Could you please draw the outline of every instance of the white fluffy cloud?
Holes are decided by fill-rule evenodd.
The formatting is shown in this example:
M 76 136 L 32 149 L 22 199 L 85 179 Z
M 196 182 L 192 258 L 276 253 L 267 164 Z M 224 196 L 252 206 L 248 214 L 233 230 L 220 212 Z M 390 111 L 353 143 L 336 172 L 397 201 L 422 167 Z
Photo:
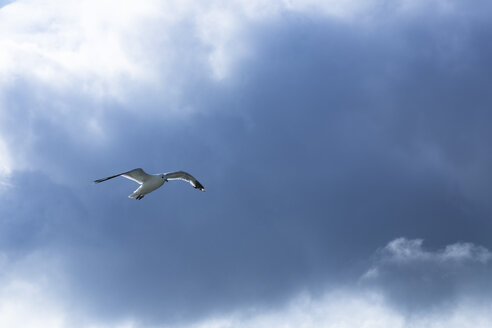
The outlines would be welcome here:
M 381 297 L 376 294 L 353 293 L 345 291 L 338 291 L 324 294 L 321 298 L 313 298 L 307 294 L 296 297 L 287 305 L 282 308 L 266 311 L 245 311 L 226 316 L 207 319 L 183 328 L 249 328 L 255 327 L 259 328 L 278 327 L 292 328 L 297 327 L 309 328 L 320 327 L 368 327 L 402 327 L 403 319 L 399 314 L 389 308 Z
M 202 2 L 196 1 L 170 1 L 147 0 L 135 2 L 124 2 L 112 0 L 94 1 L 21 0 L 13 2 L 0 9 L 0 78 L 3 85 L 13 83 L 20 78 L 33 79 L 56 88 L 81 90 L 94 97 L 108 96 L 122 98 L 127 88 L 143 83 L 150 85 L 159 81 L 167 86 L 173 86 L 170 80 L 176 76 L 170 70 L 185 65 L 183 56 L 203 56 L 204 61 L 208 63 L 212 77 L 219 80 L 227 77 L 231 68 L 237 59 L 251 51 L 245 32 L 258 21 L 274 19 L 286 11 L 323 14 L 332 17 L 361 21 L 373 15 L 368 15 L 385 4 L 381 1 L 327 1 L 309 0 L 247 1 L 243 0 Z M 397 12 L 422 5 L 423 1 L 399 1 L 391 8 Z M 204 53 L 198 53 L 193 48 L 177 50 L 197 43 L 205 48 Z M 447 8 L 454 2 L 435 0 L 432 4 Z M 184 31 L 175 29 L 182 23 L 189 24 L 189 30 Z M 179 43 L 183 39 L 189 39 L 190 43 Z
M 485 263 L 492 260 L 492 253 L 486 248 L 469 243 L 457 243 L 448 245 L 443 249 L 432 252 L 423 248 L 423 239 L 415 239 L 411 240 L 404 238 L 397 238 L 391 242 L 380 251 L 381 260 L 386 261 L 404 262 L 426 260 L 438 262 L 442 263 L 448 261 L 469 261 Z
M 66 328 L 70 327 L 91 328 L 106 328 L 110 327 L 129 328 L 157 327 L 162 328 L 172 327 L 187 328 L 265 328 L 269 327 L 302 328 L 334 327 L 341 328 L 378 328 L 382 327 L 409 328 L 417 327 L 426 328 L 484 328 L 492 326 L 492 320 L 489 315 L 492 304 L 478 303 L 464 299 L 459 301 L 456 306 L 445 311 L 429 311 L 413 317 L 395 310 L 381 294 L 356 290 L 343 290 L 328 292 L 320 297 L 313 297 L 306 293 L 294 298 L 284 306 L 269 310 L 252 308 L 240 310 L 233 313 L 214 316 L 185 324 L 162 325 L 158 324 L 152 325 L 141 324 L 138 319 L 123 319 L 116 322 L 102 322 L 86 317 L 78 321 L 72 315 L 71 310 L 53 298 L 48 289 L 40 284 L 27 281 L 12 280 L 4 283 L 0 289 L 0 323 L 2 327 L 21 328 Z
M 442 249 L 435 251 L 430 251 L 423 248 L 423 239 L 417 239 L 410 240 L 405 238 L 397 238 L 389 243 L 377 253 L 374 266 L 367 271 L 363 277 L 370 279 L 377 278 L 381 272 L 395 266 L 402 267 L 420 267 L 437 266 L 445 269 L 451 266 L 456 267 L 470 265 L 486 265 L 492 261 L 492 254 L 487 248 L 469 243 L 457 243 L 449 245 Z
M 73 1 L 60 2 L 56 1 L 18 1 L 4 7 L 0 11 L 0 70 L 4 89 L 20 80 L 34 81 L 49 87 L 65 90 L 79 90 L 93 97 L 121 97 L 122 89 L 130 82 L 139 82 L 152 79 L 152 67 L 148 67 L 148 58 L 145 54 L 149 49 L 145 49 L 142 38 L 147 34 L 146 26 L 156 20 L 165 21 L 159 14 L 161 10 L 155 1 L 128 2 L 124 5 L 117 1 L 106 0 L 81 2 Z
M 443 327 L 454 328 L 488 327 L 492 326 L 492 320 L 488 314 L 492 304 L 485 305 L 461 300 L 456 307 L 449 311 L 437 312 L 430 311 L 416 316 L 409 316 L 395 310 L 385 298 L 378 294 L 355 291 L 328 292 L 322 298 L 314 299 L 308 296 L 303 296 L 296 298 L 284 308 L 260 313 L 250 313 L 246 312 L 229 316 L 213 318 L 181 328 L 250 328 L 277 327 L 292 328 L 296 327 L 309 328 L 327 327 L 348 328 L 377 328 L 382 327 L 405 328 L 439 328 Z
M 488 314 L 492 308 L 490 304 L 476 303 L 465 300 L 460 301 L 452 310 L 437 312 L 430 312 L 413 316 L 409 316 L 397 311 L 380 294 L 348 291 L 339 291 L 326 294 L 319 298 L 313 298 L 307 295 L 296 297 L 287 305 L 281 308 L 270 310 L 245 310 L 226 315 L 221 315 L 182 325 L 173 324 L 172 327 L 186 328 L 265 328 L 269 327 L 302 328 L 334 327 L 341 328 L 378 328 L 382 327 L 409 328 L 419 327 L 424 328 L 489 328 L 492 324 L 492 320 Z M 119 327 L 117 328 L 171 327 L 167 325 L 145 325 L 134 319 L 129 319 L 111 323 L 100 323 L 96 322 L 77 324 L 70 317 L 70 313 L 60 305 L 54 305 L 38 286 L 25 282 L 11 282 L 2 288 L 0 304 L 0 324 L 5 327 L 40 328 L 63 328 L 67 327 L 98 328 Z
M 60 327 L 64 327 L 64 319 L 56 307 L 52 304 L 50 299 L 47 295 L 47 292 L 39 286 L 28 281 L 20 280 L 12 280 L 3 283 L 0 289 L 0 326 L 4 327 L 19 328 L 39 328 L 50 327 L 55 328 Z
M 9 175 L 12 169 L 11 157 L 6 144 L 0 137 L 0 177 L 3 176 Z
M 13 257 L 4 252 L 0 253 L 0 327 L 23 328 L 38 328 L 51 327 L 55 328 L 64 327 L 64 318 L 61 311 L 61 303 L 57 301 L 55 295 L 57 290 L 62 289 L 63 282 L 61 278 L 58 264 L 55 258 L 45 251 L 38 251 L 22 256 L 17 256 Z
M 3 89 L 21 79 L 37 82 L 56 89 L 80 91 L 91 97 L 109 97 L 121 100 L 129 89 L 144 84 L 148 87 L 157 83 L 163 83 L 165 87 L 173 87 L 179 70 L 184 70 L 188 60 L 203 60 L 208 63 L 211 77 L 221 80 L 226 77 L 235 57 L 246 51 L 247 46 L 241 35 L 249 21 L 272 16 L 282 7 L 278 4 L 272 6 L 258 2 L 235 1 L 230 3 L 217 2 L 173 1 L 148 0 L 122 3 L 114 0 L 94 1 L 60 1 L 50 0 L 43 1 L 25 0 L 14 2 L 0 9 L 0 77 Z M 196 51 L 196 45 L 204 49 L 203 53 Z M 179 29 L 182 23 L 187 29 Z

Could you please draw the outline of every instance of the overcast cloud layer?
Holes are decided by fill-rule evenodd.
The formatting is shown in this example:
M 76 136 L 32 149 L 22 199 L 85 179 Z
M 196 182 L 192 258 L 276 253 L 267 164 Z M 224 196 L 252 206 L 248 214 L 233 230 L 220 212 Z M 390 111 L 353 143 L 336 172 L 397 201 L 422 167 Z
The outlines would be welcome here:
M 367 1 L 234 1 L 230 2 L 142 1 L 133 4 L 110 1 L 0 1 L 0 225 L 0 326 L 11 327 L 384 327 L 491 327 L 492 208 L 490 204 L 492 155 L 489 145 L 491 138 L 491 5 L 486 1 Z M 201 194 L 183 183 L 172 182 L 138 202 L 126 198 L 137 186 L 124 178 L 93 185 L 92 180 L 138 167 L 150 173 L 185 170 L 196 176 L 208 190 Z

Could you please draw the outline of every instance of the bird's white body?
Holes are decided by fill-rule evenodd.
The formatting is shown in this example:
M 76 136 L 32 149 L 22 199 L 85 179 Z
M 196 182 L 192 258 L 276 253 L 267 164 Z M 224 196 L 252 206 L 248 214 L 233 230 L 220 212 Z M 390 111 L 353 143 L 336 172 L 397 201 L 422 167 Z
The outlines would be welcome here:
M 148 177 L 140 186 L 140 187 L 135 190 L 134 193 L 129 196 L 129 198 L 135 198 L 139 196 L 140 195 L 145 195 L 161 187 L 167 180 L 163 178 L 161 174 L 158 175 L 154 174 Z
M 120 176 L 130 179 L 140 184 L 140 187 L 135 190 L 128 198 L 134 198 L 138 200 L 142 199 L 145 195 L 159 188 L 166 182 L 170 180 L 183 180 L 188 182 L 196 189 L 205 191 L 205 189 L 201 183 L 188 173 L 181 171 L 173 172 L 162 174 L 147 174 L 140 168 L 138 168 L 133 170 L 105 178 L 96 180 L 93 182 L 98 183 Z

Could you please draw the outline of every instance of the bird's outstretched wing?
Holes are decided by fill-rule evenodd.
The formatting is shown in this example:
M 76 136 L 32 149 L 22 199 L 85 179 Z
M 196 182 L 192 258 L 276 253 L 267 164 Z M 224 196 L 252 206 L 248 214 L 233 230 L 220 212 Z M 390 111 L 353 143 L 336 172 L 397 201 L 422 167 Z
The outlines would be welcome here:
M 150 175 L 145 172 L 140 168 L 138 168 L 133 170 L 126 172 L 121 173 L 116 175 L 105 178 L 99 179 L 94 181 L 95 183 L 99 183 L 119 176 L 122 176 L 129 179 L 134 181 L 142 185 L 144 181 L 150 177 Z
M 182 171 L 179 171 L 175 172 L 165 173 L 165 176 L 167 180 L 183 180 L 188 182 L 195 188 L 200 190 L 205 191 L 205 189 L 201 183 L 190 174 L 186 172 Z

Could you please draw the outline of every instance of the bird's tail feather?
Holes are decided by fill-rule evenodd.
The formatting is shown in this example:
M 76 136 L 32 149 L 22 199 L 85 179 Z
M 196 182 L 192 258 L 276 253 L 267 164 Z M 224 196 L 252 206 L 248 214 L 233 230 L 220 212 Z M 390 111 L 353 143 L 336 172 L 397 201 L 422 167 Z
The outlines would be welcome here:
M 140 194 L 141 186 L 135 190 L 132 194 L 127 197 L 131 198 L 138 198 L 138 197 Z

